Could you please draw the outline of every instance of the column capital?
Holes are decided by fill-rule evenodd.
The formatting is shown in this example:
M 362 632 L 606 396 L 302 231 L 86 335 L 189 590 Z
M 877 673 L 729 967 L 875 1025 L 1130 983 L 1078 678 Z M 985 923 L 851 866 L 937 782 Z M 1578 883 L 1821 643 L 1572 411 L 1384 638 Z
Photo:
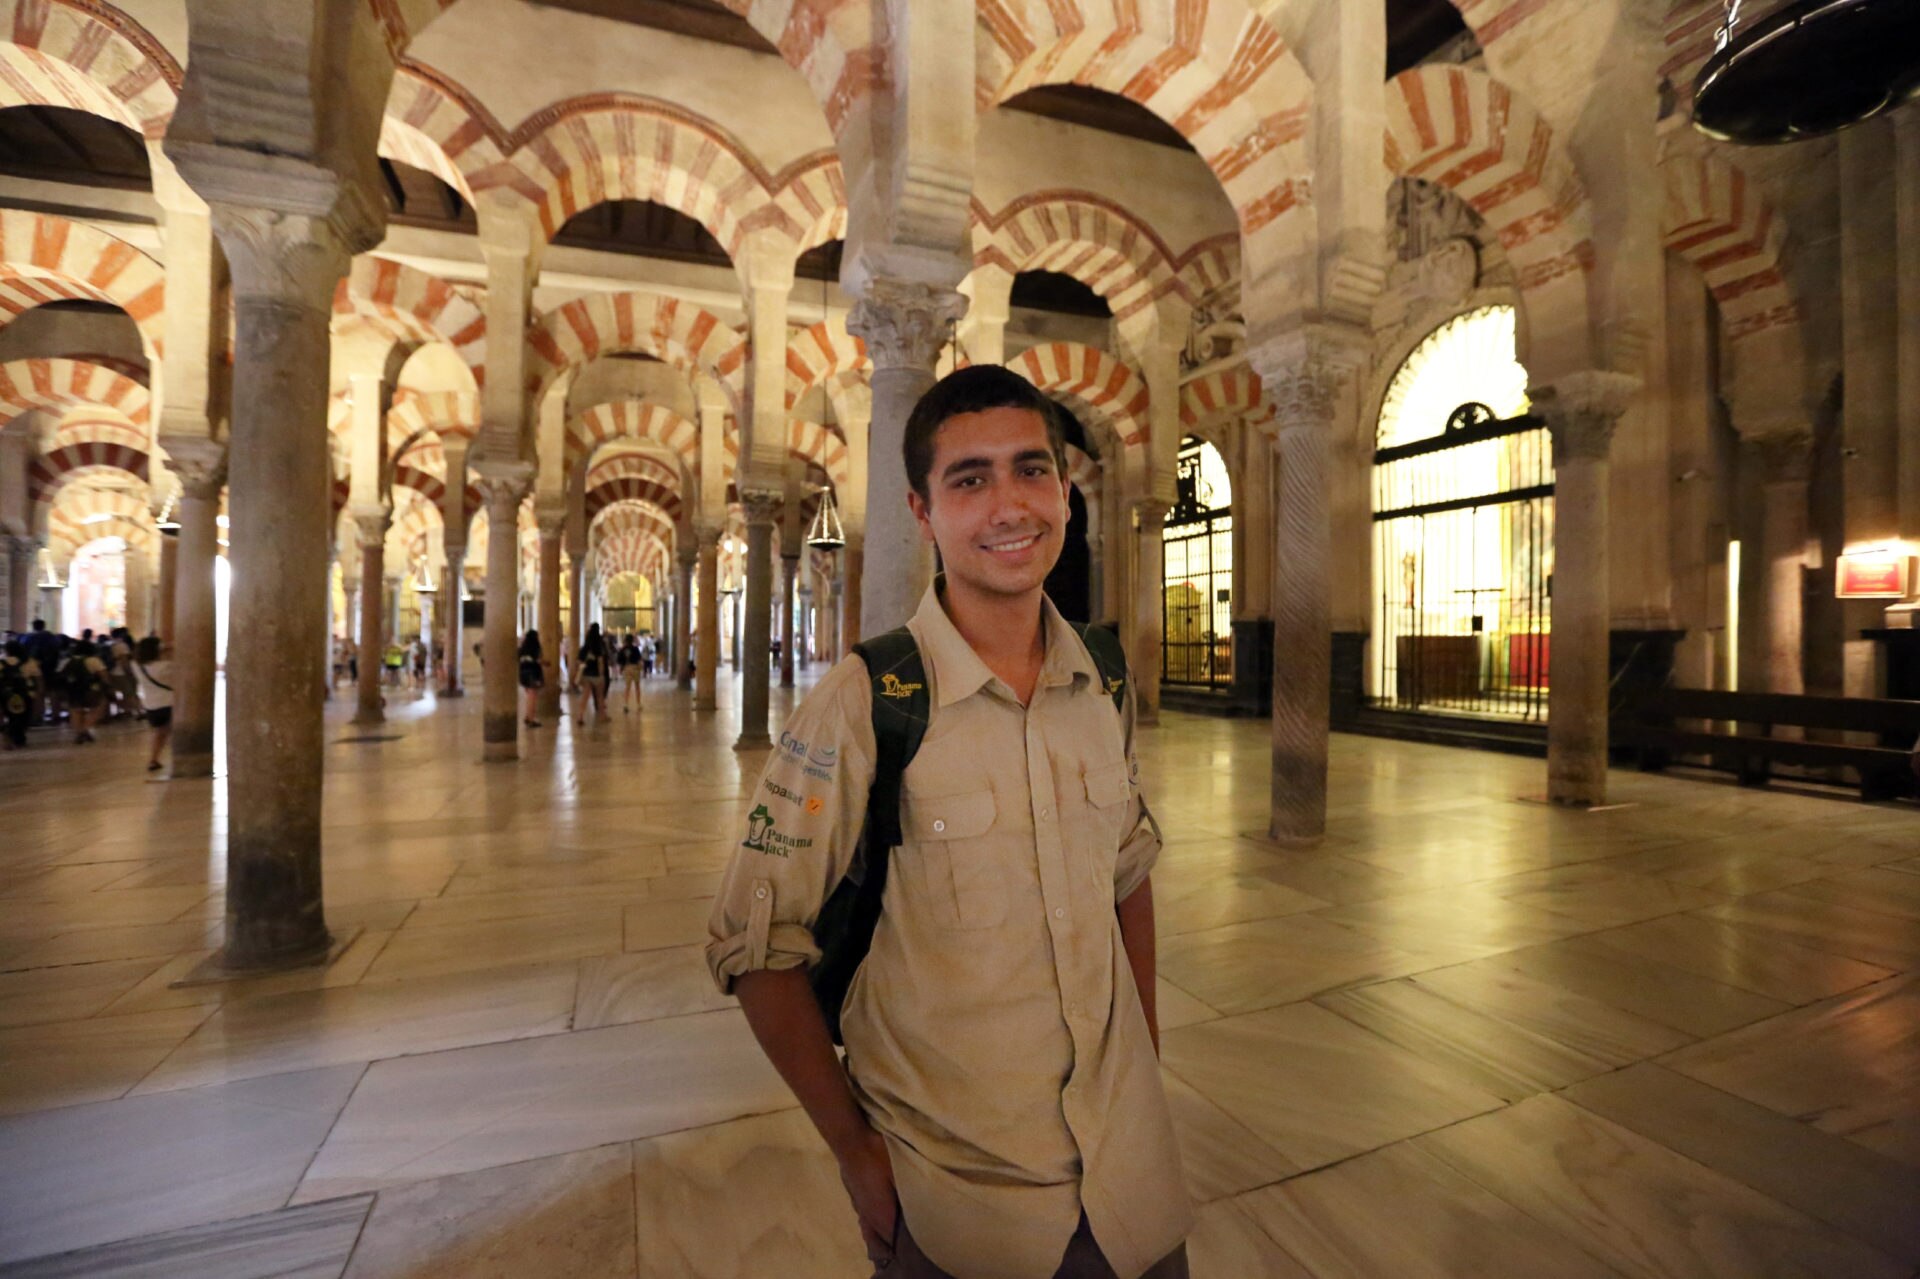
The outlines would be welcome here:
M 1762 462 L 1765 485 L 1806 484 L 1810 477 L 1813 438 L 1810 429 L 1789 429 L 1769 433 L 1751 441 Z
M 499 511 L 514 512 L 531 490 L 535 469 L 531 463 L 511 460 L 505 461 L 482 459 L 470 463 L 476 474 L 475 482 L 492 520 Z
M 1247 351 L 1248 363 L 1260 377 L 1267 400 L 1273 407 L 1273 431 L 1279 432 L 1300 428 L 1331 429 L 1344 388 L 1370 360 L 1371 346 L 1365 332 L 1349 325 L 1321 324 L 1299 328 L 1270 339 Z
M 335 289 L 348 268 L 354 249 L 351 235 L 330 216 L 217 201 L 211 205 L 213 229 L 230 266 L 236 301 L 265 301 L 281 306 L 330 313 Z
M 1534 412 L 1546 421 L 1552 436 L 1555 464 L 1574 459 L 1605 460 L 1614 430 L 1641 387 L 1640 381 L 1628 374 L 1593 370 L 1572 374 L 1529 392 Z
M 1129 503 L 1138 521 L 1138 526 L 1142 531 L 1164 525 L 1165 519 L 1171 508 L 1171 504 L 1157 498 L 1136 498 Z
M 217 499 L 226 477 L 227 449 L 223 443 L 201 435 L 174 435 L 162 434 L 157 442 L 167 457 L 167 464 L 179 479 L 185 496 L 201 500 Z
M 782 495 L 777 491 L 745 490 L 740 493 L 740 501 L 747 525 L 771 525 L 775 522 L 782 503 Z
M 565 531 L 567 511 L 564 495 L 555 494 L 539 494 L 535 500 L 535 516 L 540 537 L 543 541 L 559 539 Z
M 391 527 L 391 513 L 383 508 L 373 510 L 358 510 L 351 512 L 357 537 L 362 546 L 383 546 L 388 532 Z
M 863 340 L 876 371 L 893 369 L 932 370 L 942 348 L 950 340 L 954 326 L 966 313 L 969 299 L 957 290 L 886 278 L 872 279 L 848 316 L 848 331 Z

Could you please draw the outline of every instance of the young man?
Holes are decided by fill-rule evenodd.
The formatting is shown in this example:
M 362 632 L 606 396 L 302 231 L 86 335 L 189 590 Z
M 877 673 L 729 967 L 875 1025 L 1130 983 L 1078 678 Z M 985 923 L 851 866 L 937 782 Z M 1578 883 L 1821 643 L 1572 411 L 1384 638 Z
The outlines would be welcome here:
M 872 676 L 856 655 L 834 667 L 790 719 L 752 797 L 751 813 L 713 910 L 707 958 L 718 983 L 737 994 L 758 1040 L 833 1151 L 879 1274 L 967 1279 L 1046 1279 L 1050 1276 L 1185 1277 L 1184 1238 L 1192 1219 L 1157 1063 L 1151 870 L 1161 839 L 1136 787 L 1131 689 L 1120 712 L 1088 649 L 1043 594 L 1069 522 L 1064 444 L 1049 403 L 1026 381 L 997 366 L 976 366 L 944 378 L 913 409 L 903 446 L 912 511 L 946 567 L 909 624 L 924 666 L 930 719 L 902 782 L 901 844 L 892 854 L 878 926 L 843 1005 L 844 1070 L 804 971 L 821 955 L 810 928 L 854 856 L 875 771 Z

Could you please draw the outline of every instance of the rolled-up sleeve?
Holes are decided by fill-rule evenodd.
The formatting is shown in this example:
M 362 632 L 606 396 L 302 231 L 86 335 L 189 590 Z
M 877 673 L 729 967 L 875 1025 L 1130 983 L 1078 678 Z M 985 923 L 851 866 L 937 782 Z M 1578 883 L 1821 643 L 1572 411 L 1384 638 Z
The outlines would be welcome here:
M 869 678 L 859 657 L 849 657 L 835 666 L 790 717 L 743 808 L 737 828 L 737 841 L 710 914 L 706 959 L 718 989 L 727 994 L 743 972 L 811 966 L 821 957 L 811 930 L 825 901 L 851 865 L 864 821 L 867 797 L 874 773 Z
M 1129 680 L 1122 708 L 1123 745 L 1128 771 L 1131 797 L 1129 811 L 1115 865 L 1115 902 L 1124 901 L 1147 879 L 1156 863 L 1162 847 L 1161 831 L 1146 802 L 1140 782 L 1139 767 L 1134 748 L 1136 716 L 1133 685 Z

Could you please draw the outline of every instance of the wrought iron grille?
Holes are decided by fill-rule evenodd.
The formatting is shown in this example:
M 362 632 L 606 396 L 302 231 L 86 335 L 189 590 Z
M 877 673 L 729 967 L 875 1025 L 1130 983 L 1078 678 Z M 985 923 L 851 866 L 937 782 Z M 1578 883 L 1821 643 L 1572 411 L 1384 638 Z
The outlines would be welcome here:
M 1203 473 L 1203 452 L 1210 447 L 1191 435 L 1183 441 L 1176 465 L 1176 502 L 1167 514 L 1164 531 L 1162 683 L 1223 689 L 1232 683 L 1232 521 L 1230 500 L 1223 502 Z
M 1530 416 L 1497 421 L 1482 405 L 1468 404 L 1455 411 L 1441 436 L 1378 450 L 1374 458 L 1374 561 L 1377 586 L 1373 701 L 1387 708 L 1545 721 L 1549 678 L 1554 487 L 1549 433 L 1540 419 Z

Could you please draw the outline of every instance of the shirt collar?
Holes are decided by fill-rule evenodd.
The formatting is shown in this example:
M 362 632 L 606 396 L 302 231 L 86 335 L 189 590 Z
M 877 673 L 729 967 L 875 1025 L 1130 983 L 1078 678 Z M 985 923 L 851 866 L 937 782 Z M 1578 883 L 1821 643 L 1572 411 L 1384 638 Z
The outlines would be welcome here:
M 928 588 L 912 620 L 912 628 L 933 681 L 937 707 L 944 708 L 978 692 L 997 679 L 949 618 L 939 596 L 944 577 L 937 577 Z M 1098 680 L 1098 674 L 1081 640 L 1051 602 L 1042 595 L 1042 623 L 1046 637 L 1046 654 L 1038 682 L 1045 687 L 1072 684 L 1078 676 L 1089 682 Z

